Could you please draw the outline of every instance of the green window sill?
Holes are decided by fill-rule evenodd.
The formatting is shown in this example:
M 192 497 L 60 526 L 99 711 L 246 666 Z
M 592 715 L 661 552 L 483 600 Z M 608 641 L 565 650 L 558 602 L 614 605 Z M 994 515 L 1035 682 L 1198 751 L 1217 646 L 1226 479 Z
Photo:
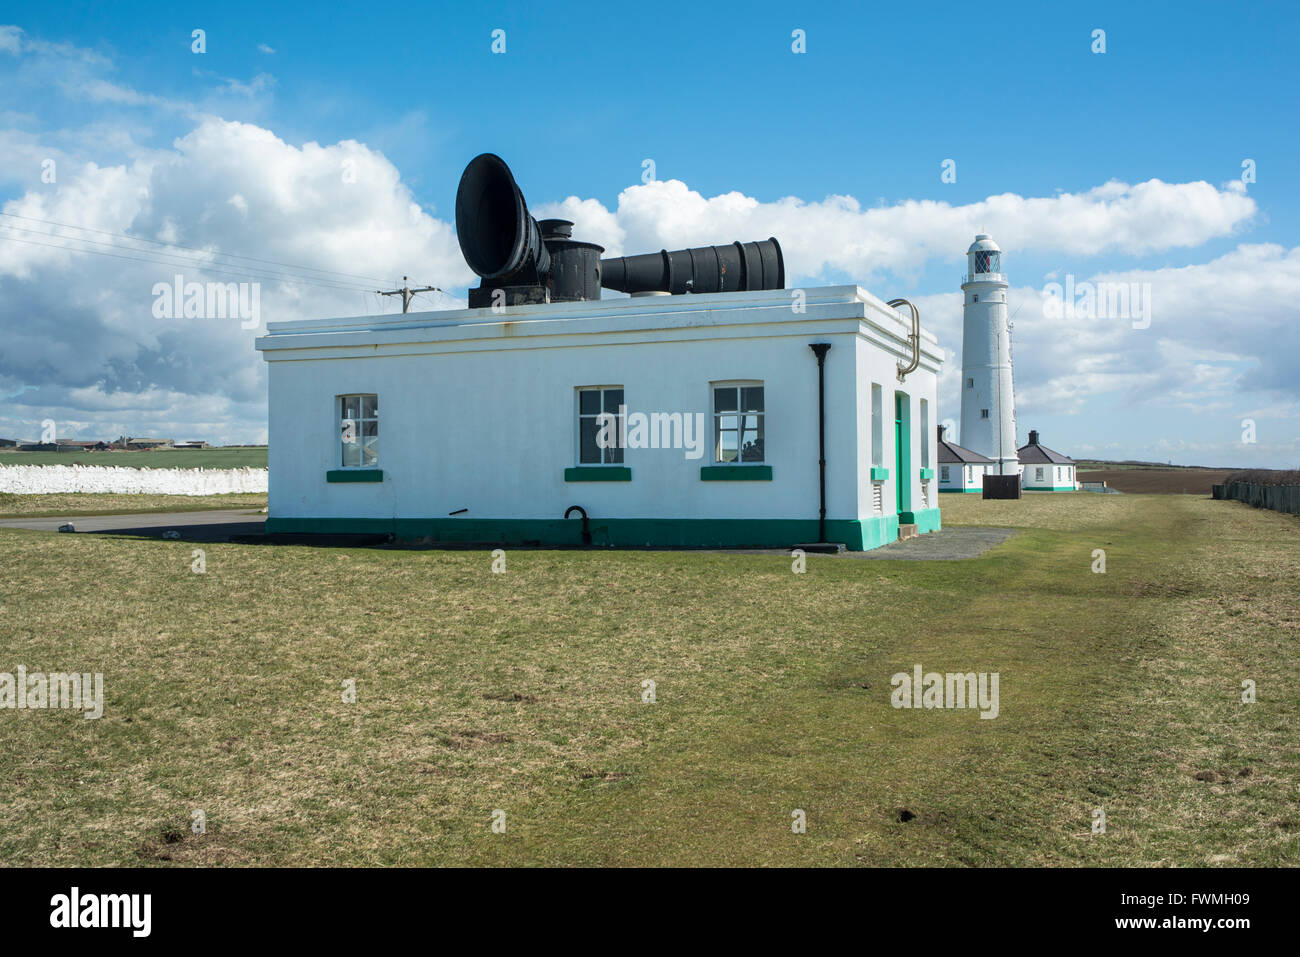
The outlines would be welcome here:
M 772 467 L 765 465 L 715 465 L 701 467 L 701 479 L 705 481 L 772 481 Z
M 606 466 L 580 466 L 580 467 L 565 468 L 564 477 L 565 482 L 627 482 L 631 480 L 631 471 L 629 467 Z
M 920 471 L 920 479 L 924 481 L 934 478 L 934 470 L 931 468 L 922 468 Z
M 870 473 L 870 477 L 872 481 L 886 481 L 889 477 L 889 469 L 882 467 L 872 467 Z
M 338 469 L 326 471 L 326 479 L 328 483 L 378 483 L 383 481 L 383 471 L 379 469 Z

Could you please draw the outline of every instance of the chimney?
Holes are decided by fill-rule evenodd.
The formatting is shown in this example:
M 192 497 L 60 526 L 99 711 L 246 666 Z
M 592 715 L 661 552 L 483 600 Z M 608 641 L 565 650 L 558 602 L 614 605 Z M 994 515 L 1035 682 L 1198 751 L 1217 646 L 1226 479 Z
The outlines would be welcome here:
M 938 425 L 937 427 L 938 439 L 941 443 L 945 440 L 945 436 L 946 428 L 944 425 Z
M 1029 437 L 1028 441 L 1030 445 L 1039 445 L 1039 434 L 1037 430 L 1029 430 Z

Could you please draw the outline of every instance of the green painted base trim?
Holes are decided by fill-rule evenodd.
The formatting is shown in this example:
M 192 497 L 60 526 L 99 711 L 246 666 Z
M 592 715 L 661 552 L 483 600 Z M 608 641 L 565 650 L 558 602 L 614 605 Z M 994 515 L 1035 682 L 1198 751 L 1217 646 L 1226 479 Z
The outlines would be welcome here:
M 631 481 L 631 470 L 627 467 L 605 466 L 593 466 L 565 468 L 564 480 L 568 482 L 617 481 L 624 482 Z
M 982 492 L 982 489 L 978 488 L 940 488 L 939 493 L 974 493 L 978 494 Z
M 870 471 L 870 479 L 873 481 L 886 481 L 889 477 L 889 469 L 881 467 L 872 467 Z
M 705 481 L 772 481 L 772 467 L 765 465 L 714 465 L 701 467 L 701 479 Z
M 941 529 L 940 511 L 937 507 L 908 512 L 904 511 L 898 517 L 898 521 L 902 524 L 914 524 L 918 533 L 927 533 Z
M 1076 487 L 1072 485 L 1066 486 L 1048 486 L 1022 485 L 1022 491 L 1076 491 Z
M 403 541 L 428 540 L 432 543 L 465 543 L 515 545 L 581 545 L 582 520 L 421 518 L 282 518 L 271 516 L 266 521 L 266 533 L 347 534 L 386 534 Z M 818 519 L 747 519 L 725 520 L 650 519 L 603 519 L 594 517 L 589 520 L 593 545 L 607 547 L 732 548 L 781 548 L 818 540 Z M 857 551 L 873 549 L 898 539 L 898 517 L 890 515 L 861 520 L 826 520 L 827 540 L 845 544 L 848 549 Z
M 383 471 L 379 469 L 339 469 L 326 471 L 326 481 L 330 483 L 375 483 L 383 481 Z
M 931 468 L 922 468 L 920 471 L 920 479 L 924 481 L 932 479 L 934 476 L 934 470 Z

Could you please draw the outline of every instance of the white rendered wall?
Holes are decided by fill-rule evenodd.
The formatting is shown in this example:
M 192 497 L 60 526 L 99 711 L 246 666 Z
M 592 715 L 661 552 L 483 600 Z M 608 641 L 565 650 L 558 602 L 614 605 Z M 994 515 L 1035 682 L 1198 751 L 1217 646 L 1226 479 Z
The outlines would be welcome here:
M 907 325 L 873 296 L 852 286 L 806 290 L 806 311 L 793 312 L 789 291 L 630 299 L 511 308 L 502 317 L 480 310 L 276 324 L 258 343 L 270 363 L 270 513 L 277 518 L 443 517 L 462 508 L 466 518 L 561 518 L 568 505 L 581 504 L 593 518 L 816 518 L 818 509 L 817 363 L 808 343 L 831 342 L 826 359 L 827 518 L 870 518 L 870 381 L 881 382 L 887 422 L 884 462 L 893 475 L 893 392 L 902 387 L 915 403 L 924 396 L 935 407 L 940 352 L 926 333 L 922 366 L 898 387 L 895 367 L 907 353 Z M 704 456 L 689 460 L 681 449 L 626 449 L 624 465 L 631 469 L 631 482 L 565 482 L 564 469 L 577 466 L 576 386 L 622 385 L 628 412 L 705 413 Z M 765 464 L 773 468 L 773 481 L 701 481 L 700 468 L 713 460 L 711 383 L 729 380 L 762 380 L 765 388 Z M 382 483 L 326 483 L 325 472 L 339 468 L 338 394 L 378 394 Z M 913 427 L 913 476 L 916 482 L 921 438 Z M 885 515 L 894 513 L 893 487 L 884 495 Z
M 954 463 L 949 463 L 945 466 L 949 469 L 949 478 L 946 482 L 942 478 L 942 470 L 938 471 L 940 488 L 957 490 L 976 489 L 982 491 L 983 485 L 983 475 L 989 466 L 983 465 L 969 465 Z M 966 478 L 966 471 L 969 467 L 971 471 L 971 478 Z

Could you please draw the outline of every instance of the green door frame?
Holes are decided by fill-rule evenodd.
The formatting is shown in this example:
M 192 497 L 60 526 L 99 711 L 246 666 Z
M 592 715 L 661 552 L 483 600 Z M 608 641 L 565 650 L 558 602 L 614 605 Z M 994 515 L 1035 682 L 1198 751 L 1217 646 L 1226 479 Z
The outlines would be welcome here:
M 910 514 L 912 506 L 911 495 L 910 404 L 909 396 L 902 392 L 895 392 L 895 413 L 894 418 L 895 440 L 895 457 L 896 507 L 900 522 L 904 521 L 903 515 Z

